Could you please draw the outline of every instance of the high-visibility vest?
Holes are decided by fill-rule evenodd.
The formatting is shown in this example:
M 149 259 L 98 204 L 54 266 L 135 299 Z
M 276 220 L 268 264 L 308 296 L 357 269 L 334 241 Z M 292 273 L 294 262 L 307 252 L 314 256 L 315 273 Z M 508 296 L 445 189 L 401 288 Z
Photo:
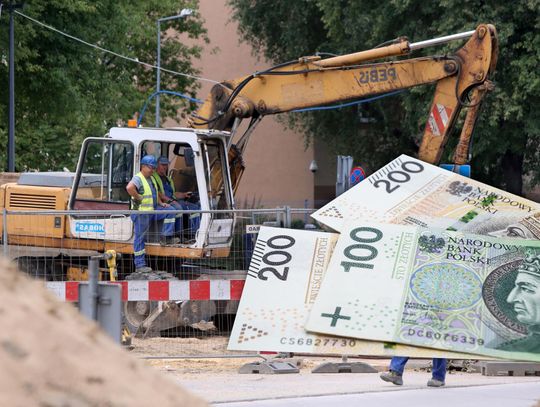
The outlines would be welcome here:
M 162 180 L 160 175 L 156 172 L 154 172 L 152 176 L 157 186 L 160 193 L 164 194 L 164 188 Z M 170 176 L 166 176 L 166 178 L 171 187 L 174 196 L 175 190 L 174 183 L 171 177 Z M 174 198 L 174 197 L 175 196 L 171 197 Z
M 143 190 L 142 194 L 143 198 L 141 202 L 136 202 L 132 200 L 133 204 L 133 209 L 141 211 L 150 211 L 154 210 L 154 201 L 151 188 L 145 176 L 140 172 L 135 175 L 135 177 L 139 178 L 142 184 Z M 157 191 L 156 184 L 152 178 L 152 182 Z

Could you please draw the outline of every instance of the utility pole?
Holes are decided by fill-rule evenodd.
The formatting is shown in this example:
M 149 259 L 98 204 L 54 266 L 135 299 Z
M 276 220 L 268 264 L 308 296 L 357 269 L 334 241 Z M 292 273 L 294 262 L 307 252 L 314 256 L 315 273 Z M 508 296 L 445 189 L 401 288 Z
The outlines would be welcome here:
M 13 13 L 15 9 L 23 7 L 23 4 L 14 4 L 12 0 L 10 0 L 9 4 L 7 4 L 7 10 L 9 13 L 9 86 L 9 100 L 8 123 L 8 147 L 7 156 L 8 172 L 15 172 L 15 82 L 14 59 L 14 22 Z

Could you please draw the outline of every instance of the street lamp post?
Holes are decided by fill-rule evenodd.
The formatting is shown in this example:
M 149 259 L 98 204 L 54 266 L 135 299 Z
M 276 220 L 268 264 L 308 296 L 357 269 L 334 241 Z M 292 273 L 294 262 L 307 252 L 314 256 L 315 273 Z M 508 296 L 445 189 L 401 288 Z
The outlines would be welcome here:
M 18 8 L 22 8 L 22 4 L 15 4 L 11 1 L 7 5 L 7 9 L 10 14 L 9 19 L 9 80 L 9 91 L 8 128 L 8 140 L 7 163 L 7 168 L 8 172 L 15 172 L 15 93 L 15 82 L 14 59 L 14 26 L 13 11 Z
M 155 126 L 160 128 L 160 87 L 161 47 L 160 42 L 161 44 L 161 22 L 184 18 L 192 14 L 193 10 L 191 9 L 182 9 L 179 15 L 161 18 L 157 20 L 157 59 L 156 88 L 156 92 L 158 92 L 156 96 L 156 117 Z

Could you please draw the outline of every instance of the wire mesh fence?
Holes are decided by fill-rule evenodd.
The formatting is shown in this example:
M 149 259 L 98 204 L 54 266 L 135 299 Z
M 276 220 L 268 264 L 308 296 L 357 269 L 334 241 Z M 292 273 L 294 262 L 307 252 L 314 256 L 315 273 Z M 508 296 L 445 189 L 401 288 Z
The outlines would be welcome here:
M 227 351 L 227 343 L 243 288 L 246 274 L 257 237 L 258 229 L 261 225 L 307 229 L 318 228 L 310 220 L 309 215 L 314 209 L 282 207 L 270 209 L 249 209 L 229 211 L 197 211 L 161 210 L 144 213 L 133 211 L 11 211 L 4 209 L 2 213 L 1 232 L 3 254 L 18 264 L 21 271 L 37 279 L 43 280 L 49 290 L 63 301 L 78 304 L 78 282 L 88 280 L 88 257 L 112 250 L 119 255 L 114 264 L 102 260 L 99 265 L 99 278 L 103 281 L 111 281 L 122 285 L 124 323 L 132 333 L 134 352 L 142 356 L 185 357 L 231 357 L 236 353 Z M 135 265 L 135 254 L 141 254 L 141 244 L 135 240 L 143 231 L 145 236 L 143 247 L 145 264 L 152 271 L 139 272 Z M 137 229 L 138 217 L 145 216 L 145 228 Z

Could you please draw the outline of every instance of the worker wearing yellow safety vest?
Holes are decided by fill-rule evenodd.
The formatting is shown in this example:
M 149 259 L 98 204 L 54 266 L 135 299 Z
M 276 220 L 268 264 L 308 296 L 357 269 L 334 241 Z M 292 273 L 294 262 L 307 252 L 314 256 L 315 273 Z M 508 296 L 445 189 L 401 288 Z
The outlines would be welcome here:
M 172 178 L 168 176 L 169 166 L 169 161 L 167 157 L 163 156 L 158 158 L 157 166 L 157 170 L 152 174 L 155 181 L 160 199 L 170 205 L 175 209 L 189 211 L 200 211 L 200 204 L 193 202 L 197 195 L 190 191 L 186 192 L 182 192 L 176 191 Z M 180 236 L 184 235 L 188 239 L 193 238 L 200 225 L 200 212 L 189 212 L 186 216 L 189 221 L 187 230 L 183 230 L 183 214 L 177 215 L 175 226 L 176 233 Z
M 131 218 L 134 224 L 134 259 L 136 272 L 151 272 L 152 269 L 146 265 L 145 254 L 145 244 L 150 226 L 152 222 L 163 221 L 160 240 L 160 244 L 165 245 L 178 244 L 180 240 L 174 237 L 174 226 L 175 218 L 174 214 L 150 214 L 144 212 L 159 210 L 172 210 L 171 206 L 160 199 L 155 182 L 152 176 L 157 165 L 157 162 L 154 156 L 146 155 L 141 160 L 141 167 L 140 172 L 135 175 L 127 185 L 126 190 L 132 198 L 132 209 L 140 211 L 140 214 L 132 214 Z

